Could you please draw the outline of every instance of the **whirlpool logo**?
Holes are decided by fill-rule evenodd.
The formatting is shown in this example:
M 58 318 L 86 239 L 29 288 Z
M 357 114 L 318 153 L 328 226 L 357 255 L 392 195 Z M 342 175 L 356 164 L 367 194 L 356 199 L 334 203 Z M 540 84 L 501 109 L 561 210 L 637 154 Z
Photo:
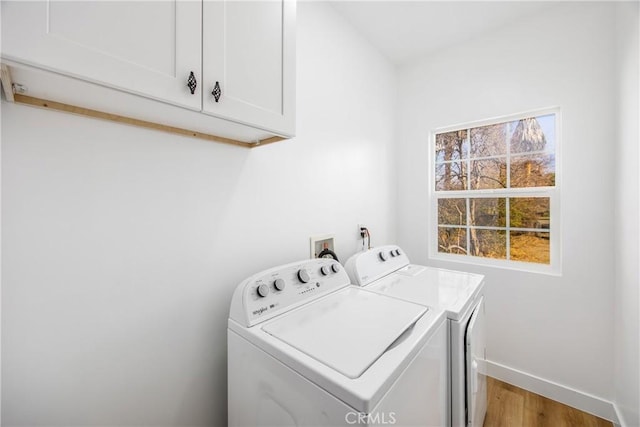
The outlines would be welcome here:
M 264 312 L 268 310 L 268 308 L 266 307 L 261 307 L 260 309 L 256 310 L 253 311 L 253 315 L 260 315 Z
M 354 425 L 363 424 L 394 425 L 396 422 L 396 416 L 395 412 L 381 412 L 370 414 L 361 413 L 357 412 L 348 412 L 345 416 L 345 420 L 347 424 Z

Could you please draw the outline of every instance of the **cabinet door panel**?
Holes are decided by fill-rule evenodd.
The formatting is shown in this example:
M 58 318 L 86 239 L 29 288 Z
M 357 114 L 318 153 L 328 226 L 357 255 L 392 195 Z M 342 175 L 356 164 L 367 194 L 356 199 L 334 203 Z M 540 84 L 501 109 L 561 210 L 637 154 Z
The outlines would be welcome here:
M 102 84 L 193 109 L 201 109 L 201 1 L 58 1 L 2 1 L 2 56 L 6 58 Z M 200 86 L 192 96 L 186 84 L 192 70 Z
M 287 0 L 281 1 L 205 1 L 203 5 L 203 74 L 205 81 L 203 100 L 203 111 L 218 116 L 260 127 L 278 133 L 289 135 L 294 134 L 295 70 L 295 2 Z M 217 103 L 211 93 L 217 81 L 223 93 Z

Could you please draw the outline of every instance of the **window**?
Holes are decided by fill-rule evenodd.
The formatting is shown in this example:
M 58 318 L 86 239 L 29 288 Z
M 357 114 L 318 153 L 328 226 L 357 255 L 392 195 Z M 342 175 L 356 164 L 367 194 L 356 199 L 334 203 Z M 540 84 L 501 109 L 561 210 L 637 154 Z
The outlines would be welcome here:
M 553 109 L 434 131 L 432 140 L 431 237 L 430 253 L 432 258 L 475 263 L 534 271 L 559 274 L 560 217 L 559 212 L 558 160 L 559 112 Z

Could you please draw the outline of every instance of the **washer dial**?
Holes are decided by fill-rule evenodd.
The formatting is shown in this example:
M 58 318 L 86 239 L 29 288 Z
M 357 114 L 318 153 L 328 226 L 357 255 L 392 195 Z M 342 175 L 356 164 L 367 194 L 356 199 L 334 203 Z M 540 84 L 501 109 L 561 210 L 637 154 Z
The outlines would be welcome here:
M 278 291 L 282 291 L 285 287 L 285 282 L 283 279 L 279 278 L 275 280 L 273 284 L 274 284 L 274 288 Z
M 307 273 L 306 269 L 301 269 L 299 270 L 298 271 L 297 276 L 300 282 L 304 283 L 308 283 L 310 281 L 310 277 L 308 271 Z
M 268 295 L 269 291 L 269 286 L 265 284 L 261 284 L 256 289 L 258 296 L 262 297 L 266 297 Z

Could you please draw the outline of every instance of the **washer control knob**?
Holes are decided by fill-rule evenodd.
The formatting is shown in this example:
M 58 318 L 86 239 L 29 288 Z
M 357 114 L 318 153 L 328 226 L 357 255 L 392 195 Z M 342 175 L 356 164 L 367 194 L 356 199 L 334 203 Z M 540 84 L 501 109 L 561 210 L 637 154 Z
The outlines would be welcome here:
M 256 289 L 258 296 L 262 297 L 266 297 L 267 296 L 269 292 L 269 288 L 268 285 L 264 284 L 260 284 Z
M 300 269 L 297 274 L 297 276 L 300 282 L 304 283 L 308 283 L 310 281 L 310 277 L 308 273 L 305 269 Z
M 400 250 L 398 249 L 396 249 L 395 252 L 397 256 L 400 256 L 402 254 Z
M 327 265 L 323 265 L 320 270 L 320 271 L 323 276 L 327 276 L 330 272 L 331 271 L 329 266 Z
M 283 279 L 279 278 L 274 281 L 274 286 L 277 291 L 282 291 L 285 287 L 285 282 Z
M 379 256 L 380 260 L 384 262 L 387 261 L 388 257 L 387 256 L 384 252 L 379 252 Z
M 396 257 L 397 255 L 395 250 L 391 250 L 390 253 L 391 257 Z
M 331 270 L 334 272 L 332 273 L 336 273 L 340 271 L 340 264 L 336 263 L 335 263 L 331 265 Z

